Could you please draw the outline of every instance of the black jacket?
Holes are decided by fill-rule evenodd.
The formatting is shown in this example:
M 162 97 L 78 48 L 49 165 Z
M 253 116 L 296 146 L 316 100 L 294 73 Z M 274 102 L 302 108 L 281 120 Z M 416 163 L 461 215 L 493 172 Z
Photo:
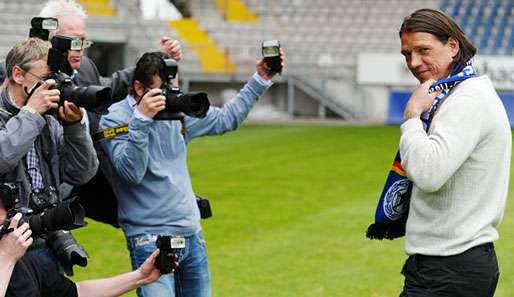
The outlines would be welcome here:
M 84 207 L 88 217 L 98 221 L 110 224 L 115 227 L 119 227 L 118 223 L 117 208 L 117 200 L 111 187 L 108 178 L 114 174 L 112 166 L 108 158 L 99 144 L 95 144 L 95 148 L 97 153 L 100 165 L 100 169 L 97 173 L 88 183 L 74 188 L 71 195 L 75 195 L 81 197 L 79 201 Z M 122 100 L 127 96 L 128 90 L 132 82 L 134 67 L 127 68 L 113 73 L 111 77 L 101 77 L 97 68 L 93 61 L 85 55 L 82 59 L 81 65 L 75 78 L 75 83 L 79 86 L 85 87 L 93 85 L 101 85 L 111 88 L 111 101 L 108 106 L 113 103 Z M 91 134 L 98 132 L 98 127 L 101 115 L 93 112 L 88 112 L 88 116 Z

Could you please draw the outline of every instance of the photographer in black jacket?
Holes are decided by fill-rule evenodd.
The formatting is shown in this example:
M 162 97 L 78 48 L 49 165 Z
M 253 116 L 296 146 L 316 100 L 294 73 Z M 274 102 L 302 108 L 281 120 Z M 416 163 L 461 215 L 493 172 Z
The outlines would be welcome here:
M 73 0 L 49 0 L 39 13 L 39 17 L 52 17 L 58 19 L 58 28 L 56 32 L 50 32 L 50 38 L 55 35 L 73 36 L 83 39 L 83 50 L 77 51 L 69 51 L 68 60 L 75 74 L 71 75 L 74 82 L 79 86 L 101 85 L 111 88 L 112 103 L 116 102 L 125 98 L 132 81 L 133 66 L 113 73 L 111 77 L 102 77 L 93 61 L 84 55 L 84 49 L 93 44 L 86 39 L 87 35 L 86 21 L 87 15 L 82 6 Z M 100 169 L 89 183 L 75 188 L 72 195 L 82 196 L 81 203 L 85 208 L 87 216 L 100 221 L 108 223 L 114 226 L 118 226 L 116 199 L 110 185 L 107 180 L 113 173 L 106 156 L 101 148 L 95 146 L 100 164 Z M 180 42 L 164 35 L 159 41 L 158 50 L 178 61 L 182 58 Z M 90 134 L 97 132 L 100 115 L 96 113 L 87 112 Z M 68 196 L 73 187 L 65 184 L 60 187 L 62 196 Z

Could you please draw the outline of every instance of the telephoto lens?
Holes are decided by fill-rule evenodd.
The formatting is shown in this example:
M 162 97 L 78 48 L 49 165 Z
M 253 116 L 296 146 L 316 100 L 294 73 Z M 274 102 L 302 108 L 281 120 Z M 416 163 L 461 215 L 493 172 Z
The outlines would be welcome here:
M 34 235 L 38 235 L 45 234 L 52 231 L 63 230 L 73 230 L 85 226 L 86 224 L 84 220 L 85 212 L 82 206 L 75 200 L 69 200 L 58 204 L 53 208 L 48 209 L 44 212 L 32 215 L 28 219 L 31 230 Z

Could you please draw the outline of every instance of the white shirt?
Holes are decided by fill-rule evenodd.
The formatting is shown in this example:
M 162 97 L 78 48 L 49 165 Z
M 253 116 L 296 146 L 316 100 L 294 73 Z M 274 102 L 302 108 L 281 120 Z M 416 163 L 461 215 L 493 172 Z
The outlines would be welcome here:
M 480 244 L 497 240 L 499 236 L 496 227 L 502 219 L 506 201 L 510 169 L 512 139 L 510 126 L 504 107 L 489 78 L 483 76 L 475 78 L 471 78 L 459 84 L 441 104 L 432 122 L 428 137 L 420 119 L 409 119 L 401 127 L 400 152 L 403 166 L 410 180 L 414 182 L 406 229 L 405 248 L 406 254 L 418 254 L 442 256 L 456 255 Z

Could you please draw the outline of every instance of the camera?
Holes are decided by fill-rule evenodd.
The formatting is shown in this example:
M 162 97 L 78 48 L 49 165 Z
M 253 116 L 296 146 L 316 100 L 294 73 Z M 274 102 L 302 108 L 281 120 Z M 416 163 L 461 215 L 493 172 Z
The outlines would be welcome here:
M 161 87 L 161 93 L 166 99 L 166 106 L 165 110 L 161 111 L 154 116 L 154 120 L 180 120 L 183 118 L 183 114 L 193 117 L 201 118 L 205 117 L 209 109 L 210 105 L 207 94 L 203 92 L 195 93 L 183 93 L 178 86 L 174 86 L 170 81 L 177 76 L 176 75 L 178 68 L 177 62 L 173 59 L 162 59 L 162 65 L 159 75 L 162 79 L 164 83 Z
M 163 235 L 158 235 L 156 242 L 156 247 L 160 249 L 159 255 L 155 263 L 155 267 L 160 270 L 161 274 L 168 274 L 174 272 L 178 266 L 176 264 L 178 258 L 174 250 L 180 248 L 185 248 L 185 237 L 178 237 Z
M 0 238 L 5 234 L 9 232 L 8 227 L 10 226 L 12 219 L 16 213 L 22 213 L 22 218 L 18 224 L 28 223 L 34 237 L 39 237 L 46 238 L 52 249 L 60 261 L 68 275 L 73 275 L 72 266 L 76 264 L 80 266 L 87 266 L 87 254 L 83 248 L 78 244 L 70 233 L 62 230 L 71 230 L 86 226 L 84 219 L 85 213 L 83 208 L 74 198 L 60 202 L 57 194 L 53 186 L 43 190 L 31 193 L 30 196 L 29 207 L 25 207 L 21 205 L 19 197 L 19 186 L 15 183 L 0 183 L 0 196 L 2 203 L 7 211 L 7 215 L 0 233 Z
M 65 99 L 80 107 L 82 107 L 89 111 L 101 114 L 107 113 L 107 109 L 111 102 L 111 89 L 108 87 L 93 85 L 86 87 L 77 87 L 73 82 L 71 76 L 73 71 L 68 61 L 68 50 L 82 50 L 85 41 L 77 37 L 56 35 L 51 40 L 52 47 L 49 50 L 47 63 L 51 71 L 49 79 L 53 79 L 57 82 L 55 88 L 60 91 L 60 97 L 59 106 L 63 105 Z
M 281 74 L 282 66 L 280 56 L 280 42 L 277 40 L 267 40 L 262 42 L 262 54 L 266 63 L 269 68 L 268 74 L 271 75 L 277 73 Z
M 80 107 L 82 107 L 89 111 L 101 114 L 105 114 L 111 102 L 111 89 L 107 87 L 93 85 L 86 87 L 76 87 L 70 76 L 74 73 L 68 61 L 68 50 L 74 50 L 79 51 L 83 49 L 88 41 L 75 36 L 68 36 L 56 35 L 51 40 L 52 47 L 49 50 L 47 63 L 52 73 L 48 78 L 56 80 L 56 84 L 55 88 L 60 91 L 60 97 L 59 106 L 63 106 L 65 99 Z M 37 37 L 48 42 L 50 30 L 55 31 L 58 27 L 58 20 L 54 18 L 33 17 L 31 21 L 31 28 L 29 33 L 29 37 Z M 54 110 L 49 113 L 57 112 Z
M 7 217 L 4 223 L 3 231 L 9 226 L 12 218 L 18 212 L 22 214 L 22 221 L 29 223 L 30 227 L 34 236 L 41 236 L 53 231 L 64 229 L 69 230 L 76 229 L 85 226 L 84 217 L 84 210 L 80 204 L 73 199 L 58 203 L 58 196 L 55 192 L 52 187 L 39 192 L 33 193 L 29 196 L 31 200 L 28 204 L 32 207 L 36 206 L 36 211 L 28 207 L 24 207 L 20 205 L 19 194 L 19 188 L 17 184 L 13 183 L 4 183 L 0 185 L 0 191 L 2 201 L 7 211 Z

